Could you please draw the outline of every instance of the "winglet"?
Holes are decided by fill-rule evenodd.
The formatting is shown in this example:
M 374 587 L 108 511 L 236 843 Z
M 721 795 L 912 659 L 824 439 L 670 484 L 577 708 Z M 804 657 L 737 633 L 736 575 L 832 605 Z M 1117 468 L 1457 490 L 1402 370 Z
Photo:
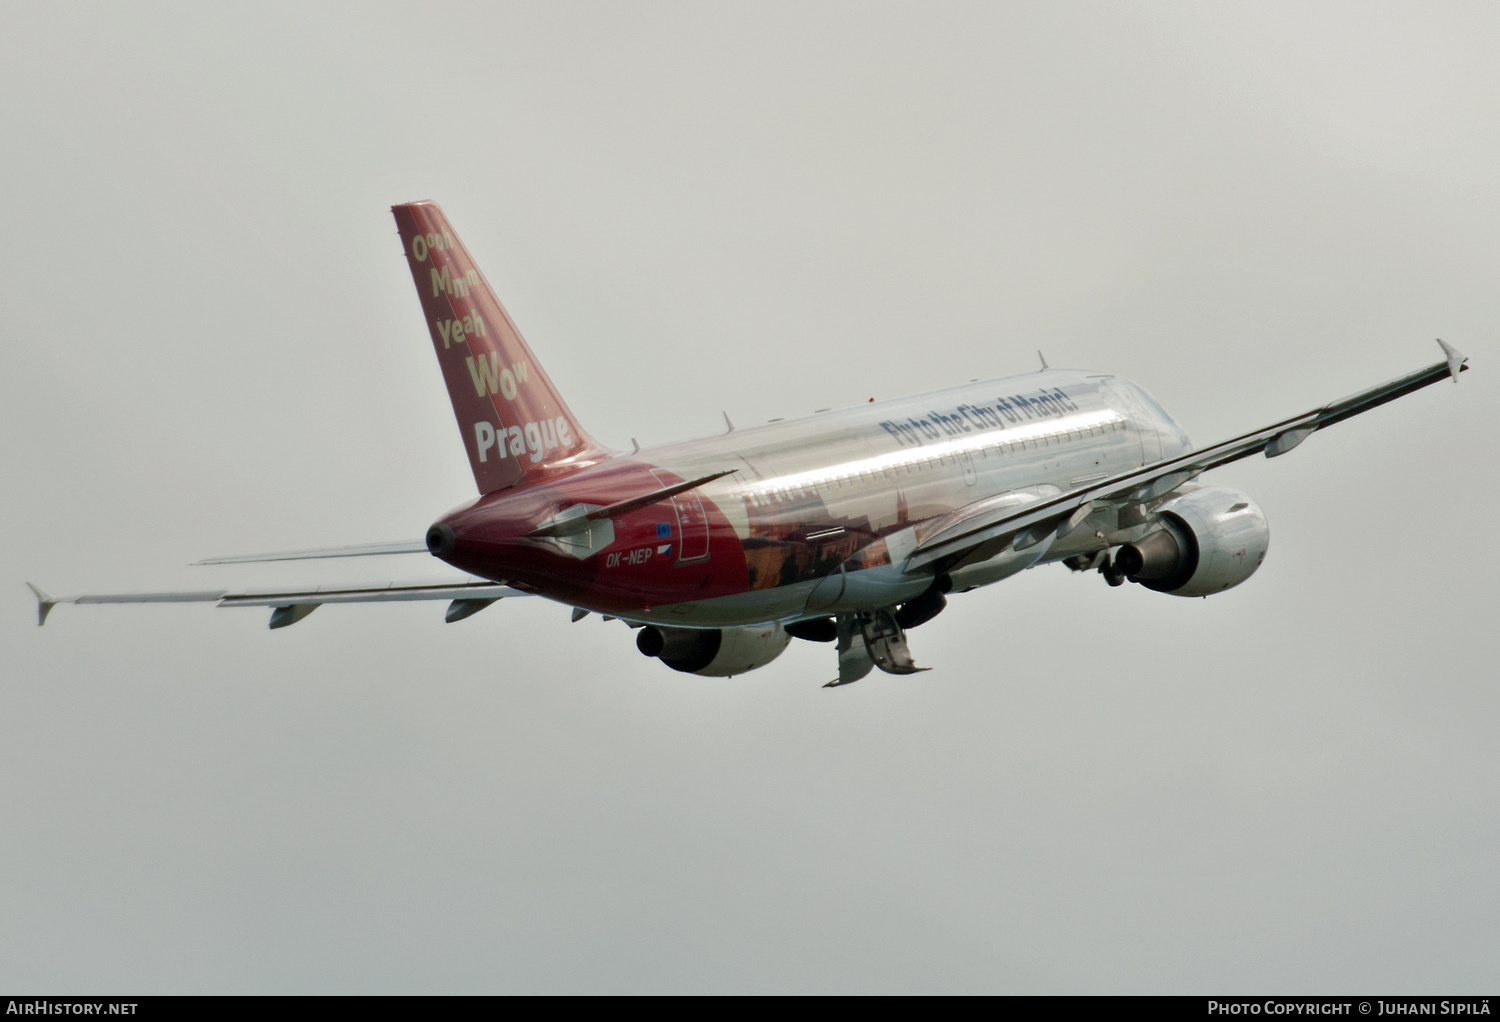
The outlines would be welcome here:
M 1041 371 L 1047 371 L 1050 367 L 1041 351 L 1037 350 L 1038 357 L 1041 363 Z
M 43 626 L 49 613 L 58 601 L 55 600 L 33 583 L 25 583 L 35 596 L 38 602 L 38 627 Z
M 1467 361 L 1467 357 L 1438 337 L 1437 342 L 1445 353 L 1450 374 L 1456 385 L 1458 381 L 1460 372 Z

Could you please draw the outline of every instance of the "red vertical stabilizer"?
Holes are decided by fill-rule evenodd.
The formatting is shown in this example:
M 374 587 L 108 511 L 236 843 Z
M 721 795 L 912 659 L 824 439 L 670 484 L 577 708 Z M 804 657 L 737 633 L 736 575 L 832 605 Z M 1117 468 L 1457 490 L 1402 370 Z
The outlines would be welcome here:
M 392 206 L 392 210 L 480 494 L 532 483 L 575 467 L 582 467 L 610 454 L 581 428 L 437 205 L 429 201 Z

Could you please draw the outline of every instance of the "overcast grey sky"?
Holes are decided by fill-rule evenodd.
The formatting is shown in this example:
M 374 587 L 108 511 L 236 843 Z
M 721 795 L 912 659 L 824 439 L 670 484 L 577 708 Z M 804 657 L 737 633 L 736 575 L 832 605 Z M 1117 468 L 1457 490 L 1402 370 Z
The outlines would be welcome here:
M 1500 6 L 1268 3 L 1248 4 L 0 5 L 0 180 L 8 210 L 0 263 L 0 989 L 145 992 L 619 991 L 1493 992 L 1500 977 L 1500 692 L 1494 664 L 1500 246 Z M 422 556 L 326 567 L 187 568 L 201 556 L 414 537 L 473 487 L 387 207 L 423 197 L 439 200 L 582 422 L 605 443 L 660 442 L 742 424 L 1033 369 L 1035 354 L 1140 380 L 1205 444 L 1437 360 L 1436 335 L 1470 354 L 1476 371 L 1316 436 L 1289 458 L 1232 465 L 1209 478 L 1254 493 L 1273 526 L 1267 563 L 1247 585 L 1210 600 L 1178 600 L 1049 567 L 962 597 L 911 637 L 926 674 L 821 690 L 835 668 L 828 647 L 798 643 L 768 669 L 728 681 L 679 675 L 636 653 L 629 630 L 537 600 L 508 601 L 455 626 L 432 604 L 329 608 L 272 634 L 263 612 L 192 607 L 60 608 L 40 631 L 24 579 L 58 592 L 270 584 L 432 573 Z

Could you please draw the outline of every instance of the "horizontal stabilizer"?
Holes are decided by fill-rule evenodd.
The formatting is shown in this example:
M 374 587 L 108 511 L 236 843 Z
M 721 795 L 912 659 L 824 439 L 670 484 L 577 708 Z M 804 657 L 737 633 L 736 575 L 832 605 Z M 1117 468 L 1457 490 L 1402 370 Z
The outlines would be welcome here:
M 527 534 L 527 538 L 538 538 L 565 534 L 585 530 L 591 522 L 615 517 L 645 507 L 738 471 L 732 468 L 654 490 L 644 494 L 580 513 L 575 510 L 579 505 L 567 509 L 552 520 Z
M 419 540 L 343 546 L 271 553 L 209 558 L 193 563 L 198 566 L 301 560 L 393 555 L 415 553 L 429 553 L 426 543 Z

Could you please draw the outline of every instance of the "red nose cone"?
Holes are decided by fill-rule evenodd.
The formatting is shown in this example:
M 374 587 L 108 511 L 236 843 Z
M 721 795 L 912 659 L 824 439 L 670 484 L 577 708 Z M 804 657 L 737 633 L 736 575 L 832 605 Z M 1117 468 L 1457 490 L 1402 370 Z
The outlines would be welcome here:
M 439 522 L 430 527 L 426 535 L 426 545 L 433 556 L 444 559 L 453 552 L 455 544 L 455 536 L 452 528 L 444 522 Z
M 572 594 L 586 587 L 595 573 L 594 566 L 565 555 L 554 543 L 526 535 L 557 510 L 559 495 L 528 490 L 489 494 L 471 505 L 449 513 L 429 528 L 426 539 L 430 551 L 437 557 L 468 573 L 498 581 L 523 584 L 553 595 Z

